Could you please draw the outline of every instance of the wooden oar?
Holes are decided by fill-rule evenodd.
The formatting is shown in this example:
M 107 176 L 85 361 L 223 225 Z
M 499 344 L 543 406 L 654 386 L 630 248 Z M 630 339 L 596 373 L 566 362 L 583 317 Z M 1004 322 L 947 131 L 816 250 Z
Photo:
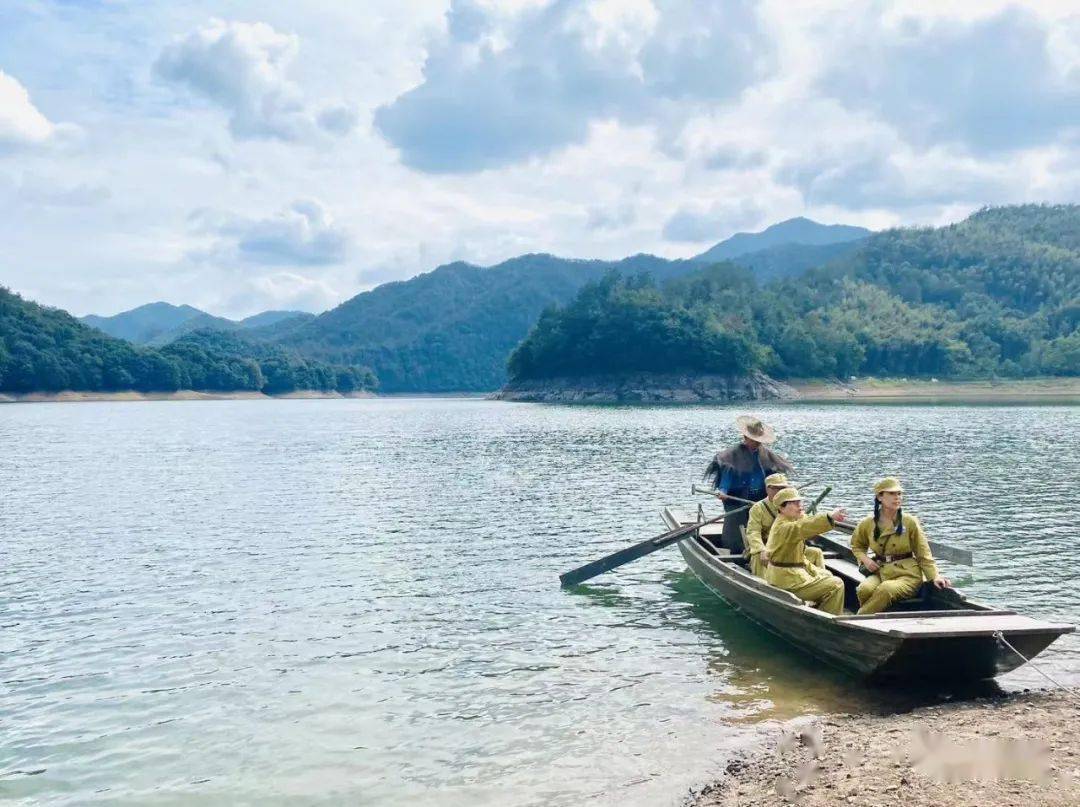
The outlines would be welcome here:
M 560 582 L 563 587 L 569 587 L 580 583 L 677 542 L 686 536 L 703 526 L 720 522 L 726 517 L 747 509 L 754 503 L 750 502 L 746 505 L 713 518 L 675 529 L 658 536 L 623 549 L 560 575 Z
M 960 549 L 933 541 L 927 541 L 935 558 L 947 560 L 962 565 L 973 567 L 973 553 L 969 550 Z M 834 528 L 847 534 L 852 534 L 857 525 L 852 522 L 835 522 Z M 710 489 L 694 486 L 692 492 L 700 494 L 712 495 L 718 498 L 723 498 L 719 493 Z M 742 503 L 753 504 L 752 501 L 729 495 L 725 495 L 728 499 Z M 820 502 L 821 495 L 815 504 Z
M 832 490 L 831 486 L 826 486 L 816 498 L 812 502 L 808 510 L 809 514 L 813 515 L 816 514 L 818 505 L 823 501 Z

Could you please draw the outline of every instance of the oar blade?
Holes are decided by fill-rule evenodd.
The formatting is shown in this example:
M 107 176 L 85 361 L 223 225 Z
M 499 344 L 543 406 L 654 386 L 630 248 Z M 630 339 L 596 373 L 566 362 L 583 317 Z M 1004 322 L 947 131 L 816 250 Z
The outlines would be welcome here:
M 571 587 L 599 575 L 670 545 L 691 534 L 699 526 L 696 524 L 677 529 L 663 535 L 627 547 L 598 560 L 589 563 L 560 575 L 560 582 L 563 587 Z
M 929 545 L 933 554 L 936 559 L 946 560 L 956 564 L 974 567 L 972 551 L 941 544 L 934 541 L 928 541 Z

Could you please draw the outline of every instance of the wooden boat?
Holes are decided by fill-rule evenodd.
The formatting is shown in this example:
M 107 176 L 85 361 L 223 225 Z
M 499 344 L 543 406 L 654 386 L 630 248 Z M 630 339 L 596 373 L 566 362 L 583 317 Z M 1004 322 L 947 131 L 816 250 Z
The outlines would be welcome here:
M 938 590 L 926 584 L 917 598 L 899 602 L 883 613 L 865 616 L 854 615 L 858 606 L 855 589 L 864 578 L 848 545 L 824 535 L 814 541 L 825 553 L 827 569 L 845 582 L 845 613 L 836 617 L 818 610 L 796 596 L 752 575 L 744 559 L 718 548 L 722 525 L 706 526 L 678 542 L 680 550 L 689 567 L 705 586 L 755 622 L 792 644 L 834 666 L 869 678 L 942 679 L 957 681 L 986 679 L 1011 671 L 1037 655 L 1061 635 L 1074 631 L 1071 625 L 1051 623 L 969 600 L 956 590 Z M 666 507 L 662 517 L 671 530 L 698 522 L 698 513 Z

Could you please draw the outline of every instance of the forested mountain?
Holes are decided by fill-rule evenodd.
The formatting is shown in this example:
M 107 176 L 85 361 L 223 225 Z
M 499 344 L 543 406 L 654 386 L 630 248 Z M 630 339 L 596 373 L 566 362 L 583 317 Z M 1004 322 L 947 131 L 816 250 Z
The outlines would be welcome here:
M 859 249 L 831 265 L 760 287 L 747 269 L 722 263 L 659 286 L 646 277 L 630 281 L 612 275 L 583 289 L 569 306 L 547 310 L 508 363 L 514 379 L 657 370 L 739 374 L 757 368 L 779 377 L 813 377 L 856 374 L 967 377 L 1080 374 L 1080 206 L 1027 206 L 984 210 L 950 227 L 890 230 L 865 239 Z
M 331 367 L 320 362 L 300 358 L 279 347 L 254 346 L 228 334 L 213 331 L 190 334 L 160 350 L 134 345 L 85 325 L 64 311 L 42 307 L 0 287 L 0 392 L 118 391 L 169 392 L 184 389 L 211 391 L 253 390 L 274 393 L 305 389 L 350 391 L 374 387 L 375 377 L 364 368 Z
M 261 328 L 295 318 L 299 321 L 313 318 L 312 314 L 296 311 L 266 311 L 238 321 L 215 316 L 188 305 L 178 306 L 163 302 L 154 302 L 108 317 L 89 315 L 79 318 L 83 323 L 96 328 L 111 336 L 124 339 L 137 344 L 165 345 L 186 333 L 206 329 L 227 331 L 251 328 Z
M 706 264 L 735 259 L 754 253 L 779 247 L 804 246 L 823 246 L 858 241 L 870 235 L 871 231 L 865 228 L 846 225 L 824 225 L 803 217 L 797 217 L 772 225 L 759 233 L 738 233 L 719 243 L 692 259 L 697 262 Z
M 389 283 L 359 295 L 280 338 L 280 343 L 329 362 L 369 366 L 376 372 L 383 391 L 428 391 L 493 390 L 506 381 L 505 358 L 527 333 L 541 312 L 548 306 L 569 301 L 583 284 L 610 271 L 632 275 L 645 271 L 662 281 L 699 268 L 693 263 L 640 255 L 616 262 L 560 259 L 549 255 L 526 255 L 486 269 L 464 263 L 450 264 L 406 281 Z
M 671 261 L 643 254 L 620 261 L 572 260 L 541 254 L 518 257 L 485 269 L 465 263 L 450 264 L 406 281 L 386 284 L 358 296 L 287 333 L 254 332 L 253 337 L 274 340 L 326 361 L 366 365 L 374 369 L 384 391 L 429 391 L 493 390 L 506 381 L 506 356 L 525 336 L 545 307 L 568 302 L 585 283 L 599 279 L 612 270 L 629 277 L 644 271 L 660 282 L 697 270 L 701 264 L 693 261 Z M 841 225 L 825 226 L 806 219 L 791 219 L 757 234 L 739 234 L 713 249 L 734 253 L 764 279 L 794 274 L 848 252 L 852 242 L 870 231 Z M 812 245 L 801 249 L 793 244 L 800 241 Z
M 818 245 L 794 244 L 783 244 L 758 251 L 744 254 L 731 259 L 732 262 L 749 269 L 757 282 L 762 283 L 775 279 L 798 276 L 810 269 L 822 266 L 857 251 L 862 243 L 861 240 Z

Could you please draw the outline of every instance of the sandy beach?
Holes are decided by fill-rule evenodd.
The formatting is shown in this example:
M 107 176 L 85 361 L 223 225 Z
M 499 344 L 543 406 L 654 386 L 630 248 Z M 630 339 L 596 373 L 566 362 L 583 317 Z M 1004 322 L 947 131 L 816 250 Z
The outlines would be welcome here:
M 722 807 L 800 804 L 809 807 L 895 805 L 910 807 L 935 807 L 946 804 L 967 807 L 1025 806 L 1072 807 L 1080 803 L 1080 690 L 1045 690 L 926 707 L 893 716 L 840 715 L 792 720 L 782 725 L 760 745 L 728 764 L 724 777 L 690 797 L 686 807 Z

